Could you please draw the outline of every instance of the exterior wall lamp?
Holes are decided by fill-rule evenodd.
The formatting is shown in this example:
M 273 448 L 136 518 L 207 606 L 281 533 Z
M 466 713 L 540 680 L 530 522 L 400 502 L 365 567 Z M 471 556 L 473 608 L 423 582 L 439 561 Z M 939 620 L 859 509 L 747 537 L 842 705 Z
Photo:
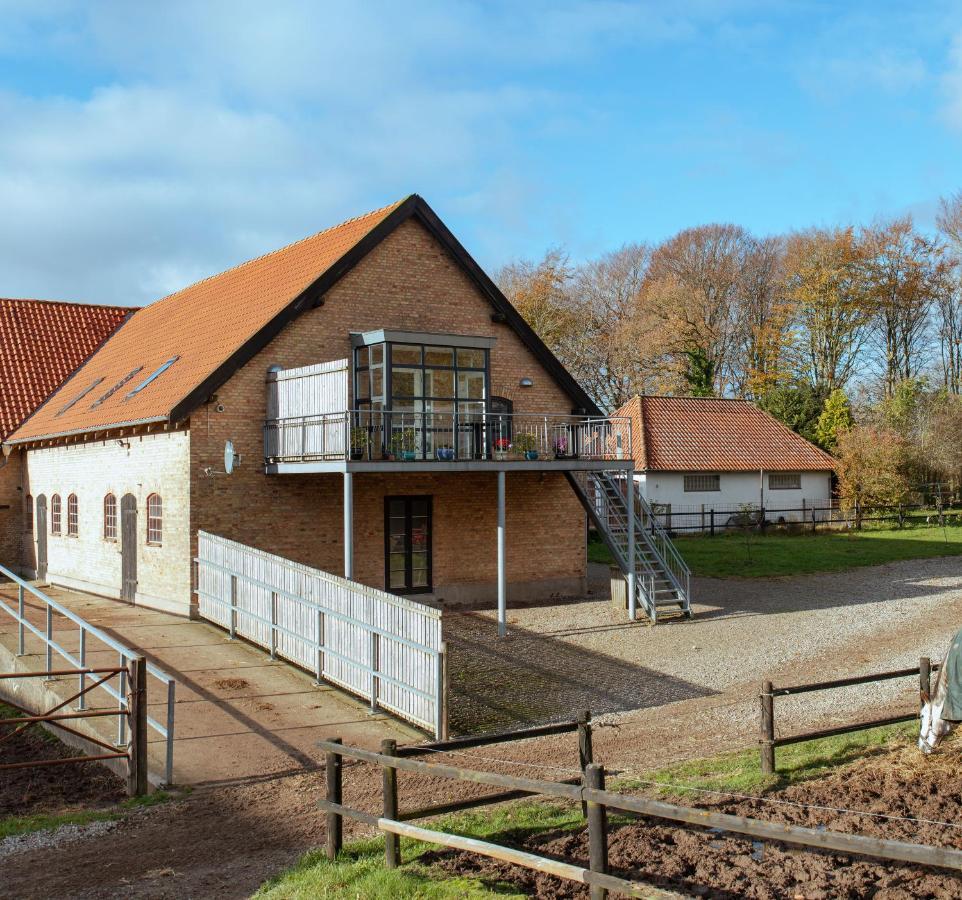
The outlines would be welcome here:
M 529 388 L 533 386 L 533 380 L 529 377 L 522 377 L 519 382 L 520 387 L 525 388 Z

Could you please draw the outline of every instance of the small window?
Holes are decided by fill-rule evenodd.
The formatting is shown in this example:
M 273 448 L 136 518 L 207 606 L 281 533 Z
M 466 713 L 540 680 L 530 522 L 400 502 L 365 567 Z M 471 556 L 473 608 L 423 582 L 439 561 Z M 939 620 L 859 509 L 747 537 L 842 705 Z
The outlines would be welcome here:
M 715 492 L 720 491 L 720 475 L 716 473 L 699 473 L 699 474 L 684 475 L 684 492 Z
M 78 500 L 76 494 L 69 494 L 67 502 L 67 536 L 77 537 L 79 533 L 78 506 Z
M 55 494 L 51 497 L 50 508 L 50 530 L 52 535 L 60 535 L 62 530 L 61 507 L 61 498 L 59 494 Z
M 147 499 L 147 544 L 159 545 L 162 544 L 163 519 L 163 509 L 161 496 L 157 494 L 151 494 Z
M 60 417 L 81 400 L 90 393 L 100 384 L 104 381 L 104 377 L 100 377 L 82 391 L 71 400 L 56 413 L 55 417 Z
M 128 383 L 132 379 L 144 368 L 140 366 L 130 372 L 116 384 L 91 405 L 91 409 L 99 407 L 102 404 Z
M 115 495 L 108 493 L 104 498 L 104 513 L 103 536 L 105 540 L 112 541 L 117 540 L 117 503 Z
M 797 472 L 785 472 L 783 473 L 769 473 L 769 490 L 801 490 L 801 474 Z
M 24 515 L 24 531 L 28 533 L 33 533 L 34 507 L 34 503 L 32 495 L 28 494 L 25 498 Z
M 164 363 L 150 375 L 129 392 L 125 396 L 125 400 L 130 399 L 140 392 L 172 366 L 179 358 L 179 356 L 175 356 Z

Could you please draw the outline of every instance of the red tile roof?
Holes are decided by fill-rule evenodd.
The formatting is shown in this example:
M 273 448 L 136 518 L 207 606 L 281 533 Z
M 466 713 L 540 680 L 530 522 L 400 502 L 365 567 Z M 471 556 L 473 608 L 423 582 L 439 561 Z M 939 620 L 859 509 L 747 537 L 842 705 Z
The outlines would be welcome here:
M 734 399 L 636 396 L 617 411 L 616 415 L 627 416 L 632 420 L 632 449 L 637 470 L 666 471 L 826 471 L 834 468 L 834 460 L 827 454 L 748 401 Z
M 99 347 L 133 310 L 126 308 L 41 300 L 0 298 L 0 441 L 11 433 Z
M 293 304 L 322 275 L 333 268 L 404 201 L 398 201 L 198 282 L 139 310 L 48 403 L 10 438 L 15 441 L 95 430 L 111 426 L 166 419 L 178 405 L 209 381 L 243 347 Z M 130 397 L 130 390 L 171 359 L 177 360 L 145 389 Z M 64 412 L 65 405 L 96 383 L 96 388 Z M 122 382 L 124 386 L 99 403 L 95 401 Z

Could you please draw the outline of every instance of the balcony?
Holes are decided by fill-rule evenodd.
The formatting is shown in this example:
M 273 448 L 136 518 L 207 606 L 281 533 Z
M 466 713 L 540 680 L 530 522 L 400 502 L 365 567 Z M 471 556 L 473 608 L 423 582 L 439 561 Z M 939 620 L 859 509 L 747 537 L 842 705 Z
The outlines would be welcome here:
M 267 420 L 265 424 L 265 463 L 268 474 L 303 472 L 389 471 L 568 470 L 632 468 L 630 421 L 625 417 L 578 416 L 567 414 L 452 413 L 377 411 L 366 409 Z

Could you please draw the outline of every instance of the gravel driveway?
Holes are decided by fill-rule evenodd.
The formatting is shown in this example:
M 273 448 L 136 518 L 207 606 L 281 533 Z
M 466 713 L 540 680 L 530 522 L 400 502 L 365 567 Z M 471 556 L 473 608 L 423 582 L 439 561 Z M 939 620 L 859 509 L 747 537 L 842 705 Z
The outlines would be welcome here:
M 509 609 L 509 637 L 499 641 L 493 610 L 446 617 L 454 696 L 450 705 L 454 732 L 486 730 L 573 716 L 588 707 L 596 715 L 660 710 L 659 719 L 668 711 L 725 709 L 728 729 L 754 737 L 758 683 L 766 677 L 781 685 L 915 665 L 922 654 L 938 659 L 962 621 L 962 559 L 951 557 L 895 563 L 843 573 L 779 579 L 693 579 L 694 619 L 632 624 L 608 601 L 604 581 L 593 581 L 592 597 Z M 795 728 L 803 722 L 873 711 L 880 716 L 895 705 L 913 706 L 918 687 L 907 679 L 778 701 L 779 719 Z

